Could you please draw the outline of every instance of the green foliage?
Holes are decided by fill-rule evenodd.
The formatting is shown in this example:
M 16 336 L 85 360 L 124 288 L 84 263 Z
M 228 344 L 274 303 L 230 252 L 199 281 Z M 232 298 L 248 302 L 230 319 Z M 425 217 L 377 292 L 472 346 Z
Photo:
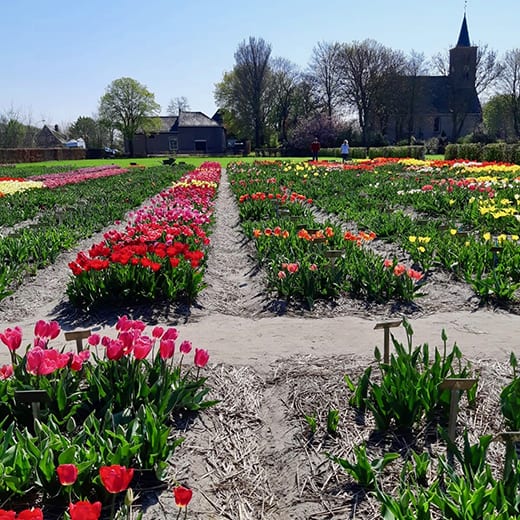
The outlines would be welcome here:
M 449 391 L 439 389 L 440 383 L 448 377 L 468 377 L 469 371 L 468 365 L 463 368 L 460 366 L 461 354 L 456 344 L 448 355 L 446 351 L 446 341 L 445 337 L 442 354 L 436 347 L 431 360 L 428 344 L 412 348 L 413 332 L 409 324 L 404 322 L 408 337 L 408 343 L 406 347 L 392 337 L 393 345 L 395 353 L 392 353 L 388 364 L 382 362 L 380 352 L 376 348 L 376 358 L 380 372 L 380 380 L 370 380 L 372 369 L 368 367 L 356 386 L 348 377 L 344 378 L 353 392 L 350 402 L 362 410 L 366 409 L 371 412 L 378 430 L 385 431 L 393 427 L 399 430 L 406 430 L 419 425 L 423 419 L 436 417 L 445 419 L 449 402 Z
M 353 448 L 355 461 L 351 462 L 344 458 L 327 454 L 328 457 L 342 467 L 346 473 L 350 475 L 358 485 L 367 490 L 375 490 L 378 475 L 393 461 L 399 457 L 399 453 L 386 453 L 381 457 L 370 460 L 367 451 L 366 444 L 362 444 Z
M 519 412 L 520 408 L 520 378 L 519 378 L 516 370 L 518 365 L 516 355 L 512 352 L 510 356 L 510 363 L 513 370 L 513 378 L 511 382 L 503 388 L 500 394 L 500 405 L 502 414 L 505 420 L 505 424 L 508 430 L 513 431 L 520 431 L 520 416 Z

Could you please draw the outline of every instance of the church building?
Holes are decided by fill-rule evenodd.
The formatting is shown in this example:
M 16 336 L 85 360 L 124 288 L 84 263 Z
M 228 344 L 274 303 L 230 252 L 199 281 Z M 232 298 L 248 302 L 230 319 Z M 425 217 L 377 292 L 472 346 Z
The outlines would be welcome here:
M 407 76 L 402 79 L 404 83 L 398 112 L 389 119 L 386 134 L 390 141 L 412 140 L 423 141 L 436 137 L 443 141 L 455 142 L 461 137 L 473 132 L 482 120 L 482 111 L 476 89 L 477 47 L 472 45 L 470 41 L 466 16 L 465 14 L 456 46 L 450 50 L 449 63 L 449 72 L 447 76 Z

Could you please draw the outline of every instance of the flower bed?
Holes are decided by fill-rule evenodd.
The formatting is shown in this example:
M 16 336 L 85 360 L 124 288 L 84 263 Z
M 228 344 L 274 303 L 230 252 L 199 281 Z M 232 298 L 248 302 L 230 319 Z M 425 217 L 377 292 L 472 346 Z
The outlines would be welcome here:
M 37 321 L 34 332 L 34 339 L 23 355 L 18 354 L 23 342 L 23 332 L 19 327 L 9 328 L 0 333 L 0 340 L 10 351 L 12 364 L 0 367 L 0 465 L 2 472 L 0 483 L 0 500 L 4 507 L 30 494 L 34 506 L 41 501 L 63 509 L 68 502 L 75 503 L 77 508 L 87 507 L 85 500 L 111 504 L 109 496 L 124 492 L 136 477 L 134 470 L 148 470 L 160 480 L 167 466 L 167 461 L 183 439 L 175 433 L 174 420 L 180 414 L 199 411 L 214 404 L 205 398 L 209 390 L 201 373 L 208 363 L 209 353 L 204 349 L 196 348 L 186 339 L 177 346 L 178 332 L 175 328 L 154 327 L 149 334 L 143 322 L 122 316 L 116 324 L 115 335 L 103 336 L 93 334 L 88 337 L 88 349 L 75 352 L 50 346 L 62 332 L 57 322 Z M 31 391 L 33 406 L 23 404 L 22 396 Z M 194 352 L 193 363 L 187 361 Z
M 69 264 L 73 275 L 66 291 L 74 304 L 90 307 L 105 303 L 126 301 L 129 297 L 133 300 L 178 299 L 184 298 L 191 302 L 203 286 L 204 249 L 210 244 L 207 234 L 211 220 L 212 209 L 220 175 L 220 165 L 207 163 L 182 178 L 173 187 L 158 194 L 147 207 L 135 212 L 125 230 L 121 232 L 116 229 L 106 232 L 104 241 L 91 247 L 88 253 L 80 252 L 75 261 Z

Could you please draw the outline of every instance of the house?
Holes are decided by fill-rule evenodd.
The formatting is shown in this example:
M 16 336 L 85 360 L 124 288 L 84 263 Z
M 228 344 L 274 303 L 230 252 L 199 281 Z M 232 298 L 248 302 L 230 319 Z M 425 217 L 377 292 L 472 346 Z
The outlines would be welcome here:
M 391 142 L 416 139 L 422 141 L 436 137 L 443 141 L 455 142 L 458 138 L 473 132 L 482 120 L 482 111 L 476 88 L 477 47 L 471 45 L 465 13 L 456 46 L 450 50 L 449 63 L 449 72 L 447 76 L 408 76 L 401 78 L 400 103 L 397 110 L 389 118 L 386 128 L 383 132 Z
M 149 133 L 137 132 L 133 140 L 133 152 L 135 156 L 159 155 L 176 153 L 185 154 L 223 154 L 226 149 L 226 132 L 221 122 L 215 118 L 211 118 L 199 111 L 181 111 L 178 116 L 160 116 L 160 127 L 158 131 Z
M 67 140 L 66 136 L 59 132 L 58 125 L 55 125 L 54 129 L 49 128 L 46 124 L 40 131 L 36 136 L 35 141 L 36 147 L 47 148 L 58 148 L 67 146 Z

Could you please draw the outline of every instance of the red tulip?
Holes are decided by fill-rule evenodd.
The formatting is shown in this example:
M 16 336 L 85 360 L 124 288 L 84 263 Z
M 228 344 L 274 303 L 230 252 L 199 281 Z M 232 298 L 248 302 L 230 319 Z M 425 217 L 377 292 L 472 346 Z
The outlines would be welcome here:
M 78 468 L 73 464 L 61 464 L 56 469 L 61 486 L 66 486 L 73 485 L 77 479 L 78 475 Z
M 2 509 L 0 509 L 0 520 L 15 520 L 16 515 L 15 511 L 9 510 L 9 511 Z
M 17 516 L 17 520 L 43 520 L 43 511 L 39 508 L 34 508 L 30 509 L 27 509 L 20 512 Z
M 127 489 L 133 477 L 134 471 L 133 469 L 118 465 L 114 465 L 110 466 L 104 466 L 99 469 L 100 478 L 106 490 L 110 493 L 118 493 Z
M 194 359 L 194 363 L 197 367 L 201 368 L 205 367 L 208 362 L 209 358 L 209 354 L 207 350 L 203 349 L 196 348 L 195 351 Z
M 98 520 L 100 516 L 102 505 L 100 501 L 92 503 L 88 501 L 77 501 L 79 502 L 69 504 L 69 511 L 71 520 Z
M 3 333 L 0 333 L 0 340 L 7 346 L 10 351 L 14 351 L 20 347 L 22 340 L 22 332 L 21 327 L 17 326 L 13 328 L 15 329 L 6 328 Z
M 179 507 L 187 507 L 187 506 L 191 500 L 193 494 L 192 490 L 180 485 L 173 489 L 176 505 Z

